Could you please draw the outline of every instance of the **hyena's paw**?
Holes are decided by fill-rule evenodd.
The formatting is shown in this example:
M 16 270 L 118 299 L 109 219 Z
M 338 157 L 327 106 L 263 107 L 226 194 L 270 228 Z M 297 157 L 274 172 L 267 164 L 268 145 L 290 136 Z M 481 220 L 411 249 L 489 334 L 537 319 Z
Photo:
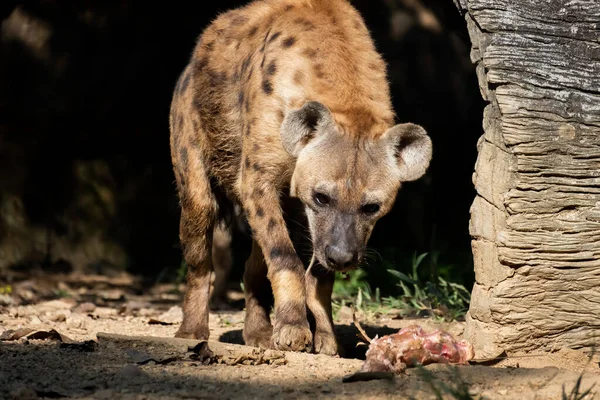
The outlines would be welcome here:
M 328 355 L 333 356 L 338 355 L 338 346 L 336 338 L 334 334 L 329 332 L 322 332 L 316 331 L 314 337 L 314 352 L 316 353 Z
M 193 326 L 187 324 L 183 324 L 175 334 L 175 338 L 193 339 L 202 340 L 209 340 L 209 331 L 208 327 L 203 327 L 199 325 Z
M 308 323 L 304 324 L 283 324 L 273 329 L 272 342 L 274 348 L 278 350 L 289 351 L 303 351 L 310 352 L 312 349 L 312 333 L 309 328 Z
M 245 328 L 243 334 L 244 341 L 246 346 L 256 347 L 265 349 L 269 349 L 274 348 L 271 341 L 273 332 L 272 326 L 267 328 L 264 328 L 250 331 Z

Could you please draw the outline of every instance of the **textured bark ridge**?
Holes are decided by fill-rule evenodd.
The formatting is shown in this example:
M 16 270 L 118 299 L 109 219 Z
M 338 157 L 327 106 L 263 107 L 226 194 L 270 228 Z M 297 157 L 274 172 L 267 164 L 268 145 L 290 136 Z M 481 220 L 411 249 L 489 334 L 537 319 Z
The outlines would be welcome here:
M 600 3 L 596 0 L 454 0 L 456 6 L 464 14 L 472 43 L 471 60 L 476 64 L 482 97 L 489 102 L 484 113 L 484 133 L 478 144 L 479 155 L 473 179 L 478 194 L 471 208 L 470 228 L 476 273 L 471 307 L 467 316 L 467 336 L 474 343 L 477 358 L 505 350 L 511 354 L 535 350 L 549 351 L 563 347 L 591 349 L 600 345 Z

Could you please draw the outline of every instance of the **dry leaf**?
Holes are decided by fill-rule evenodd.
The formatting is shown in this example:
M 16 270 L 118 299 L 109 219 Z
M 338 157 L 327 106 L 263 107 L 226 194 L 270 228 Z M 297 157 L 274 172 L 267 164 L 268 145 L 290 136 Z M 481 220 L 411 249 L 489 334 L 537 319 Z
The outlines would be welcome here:
M 88 352 L 94 351 L 96 347 L 96 342 L 92 340 L 89 340 L 81 342 L 77 342 L 53 329 L 48 331 L 40 330 L 37 331 L 30 328 L 21 328 L 16 330 L 7 330 L 0 335 L 0 340 L 7 341 L 12 341 L 24 338 L 30 340 L 55 340 L 60 342 L 60 348 L 71 349 Z
M 192 353 L 189 356 L 190 359 L 199 361 L 205 365 L 216 363 L 218 359 L 210 349 L 207 341 L 202 341 L 192 347 L 188 347 L 188 351 Z
M 271 365 L 282 365 L 286 363 L 285 355 L 283 352 L 261 349 L 253 349 L 251 353 L 243 354 L 233 358 L 229 357 L 226 359 L 221 360 L 221 362 L 227 365 L 260 365 L 264 364 Z
M 48 331 L 41 330 L 37 331 L 33 329 L 29 328 L 22 328 L 15 330 L 8 330 L 4 332 L 0 336 L 0 340 L 10 341 L 17 340 L 24 338 L 28 339 L 47 340 L 56 340 L 60 341 L 73 342 L 71 339 L 57 332 L 56 330 L 52 329 Z
M 7 330 L 3 332 L 0 336 L 0 340 L 7 341 L 17 340 L 25 336 L 34 330 L 30 328 L 20 328 L 16 330 Z

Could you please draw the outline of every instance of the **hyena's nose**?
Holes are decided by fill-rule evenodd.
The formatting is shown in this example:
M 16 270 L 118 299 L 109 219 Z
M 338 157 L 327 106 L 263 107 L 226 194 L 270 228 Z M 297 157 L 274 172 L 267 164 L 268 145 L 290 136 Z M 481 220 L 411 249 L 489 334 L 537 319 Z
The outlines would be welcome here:
M 325 252 L 329 266 L 333 268 L 347 268 L 357 261 L 357 257 L 356 252 L 351 251 L 347 249 L 342 248 L 338 246 L 332 246 L 328 245 L 325 249 Z

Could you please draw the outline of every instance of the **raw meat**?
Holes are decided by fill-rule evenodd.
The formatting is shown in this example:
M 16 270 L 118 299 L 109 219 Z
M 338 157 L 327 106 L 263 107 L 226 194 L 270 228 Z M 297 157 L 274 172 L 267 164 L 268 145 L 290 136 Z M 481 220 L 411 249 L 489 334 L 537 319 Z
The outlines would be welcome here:
M 417 325 L 412 325 L 401 329 L 398 333 L 369 339 L 360 327 L 361 334 L 370 342 L 366 355 L 366 359 L 361 371 L 366 372 L 379 372 L 390 371 L 400 374 L 408 367 L 434 363 L 467 364 L 474 356 L 473 346 L 465 340 L 456 340 L 447 332 L 440 330 L 435 330 L 428 333 L 421 327 Z

